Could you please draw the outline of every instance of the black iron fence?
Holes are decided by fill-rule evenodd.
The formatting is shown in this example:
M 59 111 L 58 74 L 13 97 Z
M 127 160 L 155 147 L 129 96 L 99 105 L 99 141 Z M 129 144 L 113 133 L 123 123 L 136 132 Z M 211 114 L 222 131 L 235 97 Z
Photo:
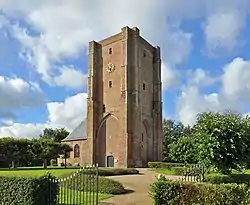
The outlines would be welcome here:
M 58 186 L 58 192 L 56 202 L 52 202 L 51 205 L 98 205 L 99 200 L 98 197 L 98 180 L 99 176 L 98 171 L 98 166 L 92 166 L 90 167 L 85 167 L 70 175 L 63 178 L 57 179 L 53 179 L 52 178 L 51 183 L 55 184 L 55 182 Z
M 191 165 L 184 167 L 182 172 L 181 175 L 180 179 L 183 181 L 196 182 L 204 182 L 205 180 L 205 170 L 203 166 L 197 165 Z

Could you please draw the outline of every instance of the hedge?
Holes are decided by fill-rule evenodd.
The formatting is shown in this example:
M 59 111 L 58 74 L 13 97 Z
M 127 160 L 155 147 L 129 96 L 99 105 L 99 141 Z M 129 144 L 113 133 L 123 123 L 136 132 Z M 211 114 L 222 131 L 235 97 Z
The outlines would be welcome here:
M 37 178 L 12 177 L 0 177 L 0 204 L 8 205 L 12 204 L 25 205 L 55 205 L 57 197 L 58 189 L 59 188 L 56 183 L 52 183 L 49 179 L 54 179 L 49 175 L 48 175 Z
M 212 175 L 206 175 L 205 180 L 205 181 L 213 184 L 230 183 L 235 183 L 240 184 L 242 183 L 247 185 L 250 186 L 250 174 L 232 174 L 228 175 L 214 174 L 210 174 Z
M 174 167 L 178 167 L 191 166 L 195 164 L 191 164 L 177 163 L 161 162 L 148 162 L 148 167 L 151 168 L 159 168 L 172 169 Z
M 99 177 L 98 178 L 98 191 L 99 193 L 108 194 L 113 194 L 115 195 L 127 193 L 123 185 L 119 182 L 109 178 L 106 178 L 101 176 Z M 96 187 L 94 183 L 96 183 L 96 177 L 92 175 L 85 175 L 83 180 L 77 180 L 71 179 L 75 182 L 72 184 L 70 182 L 67 186 L 69 187 L 67 188 L 83 191 L 89 191 L 89 190 L 93 191 L 93 188 Z
M 219 205 L 235 205 L 237 204 L 246 205 L 250 203 L 250 192 L 248 188 L 245 184 L 225 184 L 193 183 L 189 183 L 181 181 L 174 181 L 166 180 L 165 178 L 161 178 L 151 185 L 151 195 L 154 201 L 154 205 L 171 205 L 175 204 L 182 205 L 200 204 Z
M 139 171 L 137 169 L 131 168 L 127 168 L 121 169 L 123 168 L 98 168 L 99 177 L 100 176 L 109 176 L 124 175 L 128 175 L 139 174 Z M 87 174 L 96 174 L 96 169 L 91 168 L 87 168 L 83 171 Z

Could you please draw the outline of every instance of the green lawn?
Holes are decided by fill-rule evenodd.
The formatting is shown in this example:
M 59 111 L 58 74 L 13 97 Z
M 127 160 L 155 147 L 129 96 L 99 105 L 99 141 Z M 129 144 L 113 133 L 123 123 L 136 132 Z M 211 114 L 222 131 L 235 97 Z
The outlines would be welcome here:
M 170 175 L 174 175 L 174 172 L 172 170 L 168 169 L 160 168 L 156 168 L 158 169 L 152 169 L 155 171 L 160 174 Z
M 174 175 L 174 172 L 172 170 L 163 168 L 154 168 L 156 169 L 151 169 L 154 171 L 160 174 L 170 175 Z M 233 172 L 231 173 L 235 174 L 250 174 L 250 169 L 247 169 L 249 170 L 245 170 L 243 173 L 241 172 L 240 172 L 233 170 Z M 210 174 L 208 175 L 216 174 L 220 174 L 218 173 L 212 173 Z
M 94 204 L 92 203 L 96 201 L 96 194 L 88 192 L 74 191 L 76 190 L 66 189 L 60 189 L 60 200 L 59 200 L 61 205 L 68 204 L 66 205 L 75 204 Z M 113 196 L 114 195 L 107 194 L 103 194 L 99 193 L 98 195 L 98 199 L 99 203 L 101 200 L 107 199 Z
M 49 172 L 56 177 L 59 178 L 69 174 L 72 173 L 76 172 L 79 168 L 72 167 L 68 168 L 56 167 L 49 167 L 46 169 L 41 168 L 43 167 L 23 167 L 21 168 L 9 169 L 3 168 L 5 169 L 0 169 L 0 176 L 10 176 L 33 177 L 37 177 L 42 176 L 48 172 Z
M 53 175 L 58 178 L 61 178 L 71 173 L 73 173 L 80 169 L 78 168 L 80 167 L 71 167 L 64 169 L 66 168 L 60 167 L 49 167 L 46 169 L 41 168 L 43 167 L 23 167 L 19 168 L 12 169 L 4 168 L 0 168 L 0 176 L 7 176 L 12 177 L 10 176 L 33 177 L 37 177 L 42 176 L 48 172 L 49 172 Z M 91 196 L 89 192 L 85 192 L 77 191 L 69 189 L 61 188 L 59 197 L 61 205 L 67 205 L 74 204 L 82 202 L 86 202 L 83 204 L 93 204 L 93 200 L 95 200 L 95 195 L 94 197 L 92 192 Z M 113 195 L 109 194 L 105 194 L 99 193 L 98 196 L 99 201 L 112 197 Z M 78 201 L 75 200 L 77 199 Z

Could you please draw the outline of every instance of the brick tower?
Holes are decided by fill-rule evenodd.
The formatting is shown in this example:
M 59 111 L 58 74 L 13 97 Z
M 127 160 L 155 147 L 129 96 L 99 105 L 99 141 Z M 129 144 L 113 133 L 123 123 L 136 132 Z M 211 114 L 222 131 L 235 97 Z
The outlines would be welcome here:
M 87 136 L 86 159 L 90 164 L 97 163 L 101 166 L 116 167 L 146 167 L 148 161 L 157 161 L 162 160 L 162 142 L 163 138 L 162 125 L 162 106 L 161 69 L 160 47 L 154 47 L 141 37 L 139 29 L 135 28 L 123 27 L 121 32 L 115 35 L 98 42 L 93 41 L 89 43 L 89 68 L 88 89 L 86 131 Z

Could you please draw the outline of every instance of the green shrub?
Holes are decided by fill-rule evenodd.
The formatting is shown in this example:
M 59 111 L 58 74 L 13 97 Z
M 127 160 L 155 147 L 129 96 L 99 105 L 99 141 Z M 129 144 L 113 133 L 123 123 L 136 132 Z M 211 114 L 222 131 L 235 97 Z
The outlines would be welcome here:
M 139 171 L 137 169 L 131 168 L 124 168 L 126 169 L 118 168 L 98 168 L 98 172 L 100 176 L 109 176 L 124 175 L 128 175 L 139 174 Z M 84 171 L 84 173 L 89 174 L 96 174 L 96 169 L 90 168 L 86 168 Z
M 151 168 L 159 168 L 172 169 L 174 167 L 178 167 L 191 166 L 192 164 L 176 163 L 160 162 L 148 162 L 148 167 Z
M 121 183 L 119 183 L 119 182 L 112 179 L 107 178 L 103 177 L 99 177 L 99 193 L 112 194 L 124 194 L 126 191 Z
M 205 180 L 207 182 L 214 184 L 228 183 L 232 183 L 241 184 L 241 183 L 245 184 L 249 186 L 250 184 L 250 174 L 234 174 L 226 175 L 216 174 L 212 174 L 210 175 L 206 175 Z
M 196 204 L 196 205 L 200 204 L 219 205 L 225 204 L 226 205 L 234 205 L 238 204 L 245 205 L 249 204 L 250 200 L 250 192 L 247 186 L 243 184 L 238 185 L 236 184 L 215 184 L 201 183 L 203 184 L 195 183 L 190 183 L 178 181 L 170 181 L 162 178 L 156 181 L 151 187 L 151 195 L 154 201 L 154 205 L 172 205 L 176 204 L 181 205 L 191 205 Z
M 57 166 L 57 160 L 55 159 L 51 159 L 50 162 L 50 166 Z
M 8 205 L 12 204 L 25 205 L 49 205 L 47 204 L 55 205 L 56 203 L 58 187 L 56 183 L 53 183 L 49 180 L 53 178 L 49 175 L 38 178 L 34 178 L 14 177 L 0 177 L 0 204 Z
M 122 184 L 112 179 L 103 177 L 99 176 L 101 177 L 98 177 L 98 191 L 99 193 L 110 194 L 114 194 L 114 195 L 118 194 L 122 194 L 126 192 Z M 81 180 L 74 179 L 74 176 L 70 182 L 67 182 L 67 186 L 71 189 L 73 189 L 83 191 L 95 191 L 92 189 L 96 189 L 97 185 L 96 176 L 92 175 L 84 175 Z

